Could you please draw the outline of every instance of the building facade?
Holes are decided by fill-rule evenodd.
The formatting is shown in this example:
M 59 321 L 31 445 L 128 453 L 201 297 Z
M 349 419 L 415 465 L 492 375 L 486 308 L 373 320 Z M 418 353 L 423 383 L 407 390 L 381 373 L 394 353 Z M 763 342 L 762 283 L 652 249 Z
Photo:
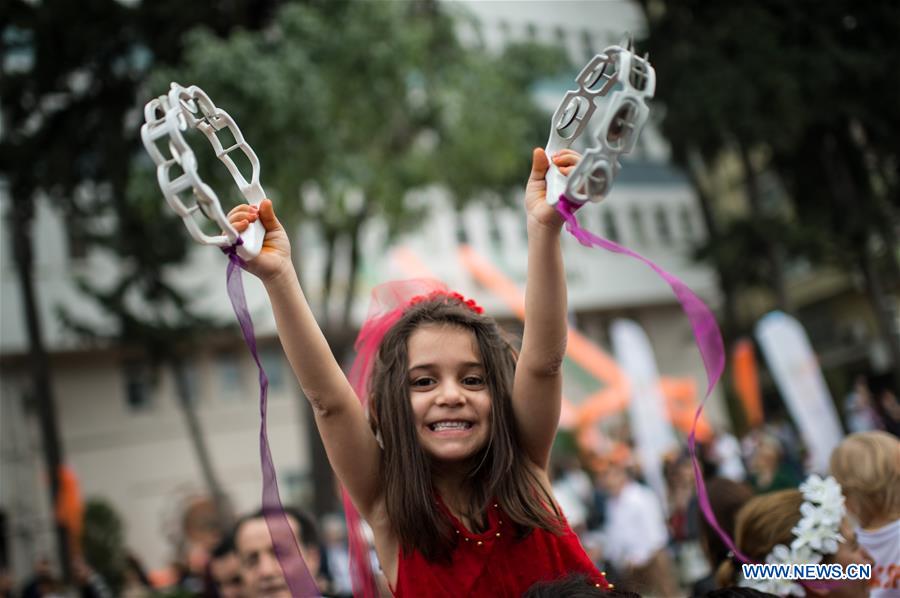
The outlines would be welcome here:
M 120 266 L 114 255 L 73 252 L 62 216 L 41 201 L 35 223 L 37 252 L 35 276 L 47 345 L 52 357 L 52 382 L 65 461 L 77 474 L 84 498 L 103 498 L 124 517 L 127 542 L 153 570 L 168 564 L 180 534 L 182 509 L 207 490 L 169 370 L 155 368 L 116 346 L 89 346 L 63 326 L 56 314 L 60 305 L 104 331 L 112 324 L 77 288 L 78 276 L 100 283 L 114 281 Z M 510 302 L 492 292 L 459 257 L 465 246 L 492 264 L 503 277 L 524 289 L 526 258 L 525 218 L 519 207 L 489 208 L 477 204 L 457 213 L 441 190 L 429 189 L 419 199 L 433 208 L 425 222 L 388 246 L 384 229 L 377 222 L 367 230 L 359 291 L 353 311 L 357 323 L 365 316 L 369 290 L 379 282 L 429 273 L 476 300 L 515 331 L 517 325 Z M 29 392 L 27 340 L 6 227 L 0 232 L 0 396 L 3 400 L 0 424 L 0 504 L 9 522 L 7 533 L 14 571 L 20 580 L 40 555 L 54 555 L 46 483 L 37 424 Z M 583 226 L 645 255 L 685 281 L 714 308 L 718 298 L 711 270 L 690 260 L 691 249 L 704 235 L 698 204 L 686 179 L 668 165 L 665 145 L 651 124 L 645 130 L 640 147 L 625 165 L 609 199 L 579 212 Z M 566 234 L 564 241 L 572 324 L 599 347 L 609 350 L 608 329 L 613 319 L 626 316 L 642 325 L 650 337 L 662 375 L 694 379 L 700 389 L 706 388 L 704 370 L 688 324 L 668 286 L 638 261 L 581 246 Z M 259 416 L 255 366 L 238 336 L 226 339 L 200 339 L 185 360 L 192 396 L 215 471 L 237 512 L 258 507 L 261 493 L 258 440 Z M 477 17 L 483 42 L 489 50 L 521 36 L 565 44 L 577 66 L 628 31 L 640 33 L 639 11 L 628 2 L 571 2 L 541 3 L 464 3 Z M 243 277 L 270 385 L 269 436 L 284 501 L 307 505 L 311 491 L 308 410 L 278 344 L 273 320 L 262 286 L 250 276 Z M 195 300 L 195 308 L 228 323 L 234 318 L 225 290 L 225 261 L 219 251 L 197 246 L 185 265 L 172 272 L 172 280 Z M 315 225 L 306 224 L 293 242 L 302 256 L 306 281 L 317 281 L 325 258 L 317 247 Z M 575 77 L 545 84 L 536 93 L 550 113 Z M 714 399 L 709 413 L 716 422 L 724 422 L 723 411 Z M 567 380 L 566 393 L 577 401 L 577 381 Z M 321 294 L 314 285 L 306 290 L 313 301 Z M 1 196 L 3 213 L 13 198 Z M 528 171 L 527 156 L 523 156 L 523 183 Z

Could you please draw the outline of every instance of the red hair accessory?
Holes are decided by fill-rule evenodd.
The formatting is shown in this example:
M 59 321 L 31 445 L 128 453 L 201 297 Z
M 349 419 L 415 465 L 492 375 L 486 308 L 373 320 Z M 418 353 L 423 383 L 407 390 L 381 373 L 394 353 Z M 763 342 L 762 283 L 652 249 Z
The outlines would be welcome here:
M 451 298 L 458 301 L 472 312 L 480 315 L 484 313 L 484 309 L 480 306 L 472 299 L 468 299 L 458 292 L 452 292 L 444 290 L 437 290 L 425 295 L 418 295 L 409 300 L 409 307 L 427 301 L 432 301 L 441 297 Z

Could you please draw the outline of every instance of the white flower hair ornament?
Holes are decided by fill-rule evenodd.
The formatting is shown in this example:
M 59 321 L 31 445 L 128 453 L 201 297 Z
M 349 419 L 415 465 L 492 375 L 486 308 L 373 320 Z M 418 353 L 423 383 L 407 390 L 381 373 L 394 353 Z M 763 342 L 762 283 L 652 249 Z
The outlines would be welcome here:
M 783 564 L 790 565 L 819 564 L 824 556 L 837 553 L 840 543 L 845 541 L 839 530 L 845 515 L 844 497 L 840 486 L 834 478 L 830 476 L 823 478 L 813 473 L 799 488 L 804 500 L 800 508 L 801 518 L 797 525 L 791 530 L 794 538 L 789 547 L 782 544 L 777 544 L 766 557 L 765 564 Z M 739 586 L 752 588 L 780 596 L 805 596 L 806 592 L 801 584 L 791 579 L 747 579 L 741 574 L 738 581 Z

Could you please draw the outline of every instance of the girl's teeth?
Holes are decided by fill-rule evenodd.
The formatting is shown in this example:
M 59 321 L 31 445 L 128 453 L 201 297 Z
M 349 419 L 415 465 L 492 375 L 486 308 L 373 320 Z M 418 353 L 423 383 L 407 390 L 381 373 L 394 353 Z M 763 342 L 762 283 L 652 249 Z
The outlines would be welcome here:
M 467 422 L 439 422 L 431 426 L 433 430 L 437 431 L 445 429 L 467 429 L 472 426 Z

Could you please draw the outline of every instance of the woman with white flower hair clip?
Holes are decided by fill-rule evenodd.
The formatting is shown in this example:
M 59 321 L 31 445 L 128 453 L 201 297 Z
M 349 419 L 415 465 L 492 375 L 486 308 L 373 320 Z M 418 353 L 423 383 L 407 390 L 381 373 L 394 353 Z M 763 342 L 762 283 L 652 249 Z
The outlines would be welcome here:
M 813 474 L 796 490 L 785 490 L 757 496 L 746 503 L 737 514 L 735 540 L 737 548 L 753 562 L 769 564 L 838 564 L 845 568 L 851 564 L 872 564 L 871 558 L 857 543 L 854 530 L 846 514 L 840 485 L 831 477 L 823 478 Z M 787 579 L 745 579 L 738 561 L 726 561 L 719 569 L 717 580 L 720 586 L 736 585 L 753 588 L 779 596 L 798 596 L 863 597 L 869 595 L 868 580 L 838 581 L 803 583 Z

